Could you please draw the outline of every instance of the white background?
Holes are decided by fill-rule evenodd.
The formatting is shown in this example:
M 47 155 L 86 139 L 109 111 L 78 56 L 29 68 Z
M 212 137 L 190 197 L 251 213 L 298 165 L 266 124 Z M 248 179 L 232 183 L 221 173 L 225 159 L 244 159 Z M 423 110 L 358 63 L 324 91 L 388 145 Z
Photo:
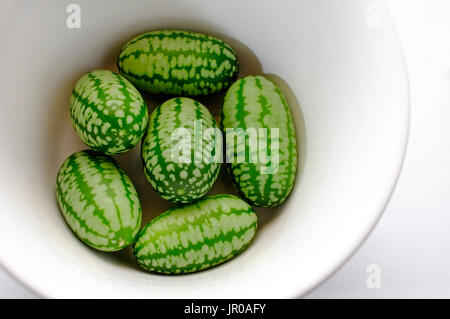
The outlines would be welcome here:
M 335 274 L 307 296 L 309 298 L 450 298 L 450 0 L 384 0 L 395 23 L 403 47 L 410 78 L 412 109 L 409 145 L 403 170 L 395 192 L 388 207 L 376 228 L 357 253 Z M 8 274 L 0 269 L 0 298 L 33 298 L 38 297 L 17 282 Z M 371 264 L 379 265 L 381 272 L 381 288 L 367 288 L 366 281 L 368 276 L 367 267 Z

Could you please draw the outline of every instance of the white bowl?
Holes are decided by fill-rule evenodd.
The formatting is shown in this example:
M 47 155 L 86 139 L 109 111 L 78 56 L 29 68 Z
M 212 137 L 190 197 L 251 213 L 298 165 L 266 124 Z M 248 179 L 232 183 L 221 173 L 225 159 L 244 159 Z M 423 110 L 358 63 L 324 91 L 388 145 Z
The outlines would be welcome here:
M 407 141 L 409 113 L 407 76 L 398 39 L 384 7 L 379 1 L 348 0 L 222 1 L 200 0 L 172 1 L 75 1 L 81 7 L 81 29 L 69 29 L 66 25 L 66 1 L 11 1 L 1 3 L 0 25 L 2 74 L 0 88 L 1 103 L 0 136 L 2 148 L 0 190 L 0 259 L 4 267 L 37 293 L 49 297 L 130 297 L 135 298 L 295 297 L 304 294 L 331 274 L 354 252 L 376 223 L 389 199 L 399 173 Z M 300 170 L 293 193 L 284 204 L 274 210 L 259 210 L 261 226 L 253 244 L 240 256 L 215 268 L 190 275 L 162 276 L 140 270 L 130 258 L 128 251 L 113 254 L 99 253 L 79 242 L 65 224 L 55 202 L 55 177 L 60 164 L 70 153 L 86 147 L 78 140 L 69 121 L 68 101 L 73 84 L 82 73 L 98 68 L 113 69 L 120 47 L 130 38 L 144 31 L 166 27 L 196 30 L 221 37 L 234 46 L 241 61 L 242 73 L 272 73 L 287 95 L 294 115 L 301 144 Z M 143 202 L 145 219 L 149 220 L 171 204 L 157 198 L 142 176 L 137 149 L 118 157 L 135 182 Z M 151 111 L 158 101 L 147 96 Z M 219 102 L 211 98 L 211 106 Z M 220 191 L 220 182 L 214 191 Z

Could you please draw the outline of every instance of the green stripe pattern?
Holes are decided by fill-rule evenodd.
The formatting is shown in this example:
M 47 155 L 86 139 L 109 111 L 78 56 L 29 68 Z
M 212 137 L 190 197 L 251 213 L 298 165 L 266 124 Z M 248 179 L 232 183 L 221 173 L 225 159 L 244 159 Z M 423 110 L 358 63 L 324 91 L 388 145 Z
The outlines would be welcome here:
M 144 166 L 144 172 L 150 184 L 159 195 L 167 200 L 178 203 L 189 203 L 205 195 L 210 189 L 217 178 L 220 169 L 222 154 L 222 139 L 205 139 L 203 137 L 207 129 L 215 129 L 221 134 L 216 122 L 207 108 L 197 101 L 189 98 L 172 98 L 156 108 L 151 114 L 146 135 L 142 144 L 142 158 Z M 184 129 L 188 136 L 184 135 L 174 138 L 173 134 L 179 129 Z M 182 144 L 190 148 L 188 153 L 183 151 Z M 214 158 L 220 158 L 220 161 L 215 161 Z M 202 132 L 199 131 L 198 127 L 202 127 Z M 180 150 L 179 152 L 173 150 Z
M 118 61 L 119 72 L 138 88 L 151 93 L 187 96 L 198 96 L 221 92 L 228 88 L 236 80 L 239 69 L 238 60 L 233 50 L 229 45 L 214 37 L 194 32 L 178 30 L 159 30 L 145 33 L 138 36 L 129 41 L 122 49 Z
M 189 205 L 172 208 L 160 215 L 144 227 L 139 233 L 136 241 L 133 245 L 133 252 L 138 263 L 144 269 L 160 273 L 170 274 L 189 273 L 209 268 L 224 262 L 234 257 L 244 250 L 251 242 L 257 230 L 257 216 L 253 209 L 244 201 L 232 195 L 213 195 Z
M 258 145 L 258 152 L 267 153 L 271 158 L 272 135 L 271 128 L 278 128 L 279 154 L 278 167 L 273 173 L 262 173 L 263 168 L 274 163 L 263 163 L 260 157 L 256 162 L 250 163 L 250 152 L 254 153 L 249 146 L 249 137 L 242 143 L 232 142 L 229 135 L 225 137 L 227 161 L 238 154 L 246 155 L 245 162 L 239 162 L 235 159 L 233 163 L 228 163 L 227 168 L 240 195 L 247 199 L 253 206 L 269 207 L 281 204 L 287 197 L 293 188 L 297 167 L 297 144 L 295 127 L 287 101 L 280 89 L 271 81 L 265 77 L 253 75 L 237 80 L 226 93 L 221 113 L 221 126 L 222 130 L 241 128 L 245 130 L 252 128 L 259 132 L 259 128 L 267 129 L 267 135 L 258 134 L 258 144 L 260 139 L 265 139 L 267 149 L 261 148 L 261 144 Z
M 148 112 L 146 104 L 141 95 L 128 80 L 119 74 L 106 70 L 95 70 L 82 76 L 76 83 L 70 98 L 70 113 L 73 126 L 81 140 L 93 149 L 109 155 L 125 152 L 139 143 L 145 132 L 148 121 Z
M 87 150 L 74 153 L 65 160 L 59 170 L 57 177 L 56 195 L 58 204 L 67 223 L 78 238 L 89 246 L 102 251 L 117 251 L 131 244 L 139 230 L 141 222 L 141 205 L 136 191 L 130 179 L 126 174 L 111 157 L 92 150 Z

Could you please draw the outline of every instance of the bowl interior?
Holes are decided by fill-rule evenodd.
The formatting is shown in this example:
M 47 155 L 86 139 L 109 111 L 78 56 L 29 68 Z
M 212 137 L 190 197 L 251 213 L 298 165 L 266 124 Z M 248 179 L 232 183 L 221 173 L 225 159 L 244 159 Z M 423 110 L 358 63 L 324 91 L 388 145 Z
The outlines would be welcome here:
M 371 229 L 382 211 L 393 189 L 401 164 L 407 137 L 408 119 L 407 81 L 400 47 L 384 8 L 379 1 L 283 1 L 283 5 L 275 1 L 135 1 L 125 4 L 120 1 L 81 1 L 81 29 L 69 29 L 66 24 L 68 2 L 9 2 L 4 4 L 6 13 L 0 23 L 9 28 L 0 28 L 4 45 L 1 54 L 4 73 L 0 87 L 2 99 L 1 138 L 4 153 L 2 157 L 1 206 L 0 262 L 38 293 L 52 297 L 147 297 L 151 298 L 254 297 L 292 297 L 301 295 L 325 278 L 349 256 Z M 55 178 L 62 161 L 74 151 L 86 148 L 76 135 L 69 121 L 68 102 L 72 87 L 80 75 L 93 69 L 104 68 L 116 70 L 115 61 L 122 45 L 133 36 L 146 31 L 161 28 L 178 28 L 204 32 L 225 40 L 236 50 L 241 66 L 241 74 L 266 74 L 280 86 L 287 97 L 295 120 L 301 157 L 295 188 L 286 202 L 275 209 L 258 209 L 260 228 L 253 244 L 238 257 L 220 266 L 194 274 L 178 276 L 161 276 L 140 270 L 131 259 L 130 249 L 111 254 L 101 253 L 88 248 L 76 239 L 64 222 L 55 202 Z M 144 178 L 141 168 L 138 146 L 128 153 L 116 157 L 134 181 L 143 205 L 145 223 L 172 205 L 155 194 Z M 211 193 L 234 192 L 223 171 Z M 217 116 L 223 95 L 200 99 Z M 164 99 L 145 94 L 151 112 Z

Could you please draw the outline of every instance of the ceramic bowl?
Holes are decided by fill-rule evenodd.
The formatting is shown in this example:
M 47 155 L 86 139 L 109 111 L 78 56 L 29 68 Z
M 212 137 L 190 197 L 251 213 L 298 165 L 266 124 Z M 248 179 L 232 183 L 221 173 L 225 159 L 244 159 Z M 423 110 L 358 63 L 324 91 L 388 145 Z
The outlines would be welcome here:
M 401 167 L 407 141 L 409 113 L 407 73 L 398 39 L 382 1 L 356 0 L 215 1 L 204 0 L 100 1 L 75 0 L 80 9 L 80 29 L 67 21 L 73 11 L 72 1 L 3 1 L 0 7 L 1 67 L 0 94 L 1 98 L 0 143 L 2 148 L 0 190 L 0 261 L 5 268 L 39 295 L 47 297 L 213 298 L 219 297 L 276 298 L 302 296 L 330 275 L 354 252 L 377 222 L 393 191 Z M 134 262 L 129 250 L 111 254 L 97 252 L 81 243 L 68 228 L 58 209 L 55 198 L 55 178 L 60 165 L 68 155 L 85 147 L 76 135 L 71 125 L 68 111 L 71 89 L 80 75 L 93 69 L 104 68 L 114 70 L 121 46 L 134 36 L 146 31 L 160 28 L 177 28 L 203 32 L 219 37 L 234 47 L 240 60 L 242 74 L 265 74 L 275 80 L 287 96 L 295 121 L 300 147 L 299 169 L 295 187 L 287 201 L 275 209 L 258 209 L 260 228 L 252 245 L 238 257 L 217 267 L 189 275 L 167 276 L 142 271 Z M 116 157 L 134 181 L 142 201 L 146 222 L 172 205 L 158 198 L 142 175 L 138 146 L 130 152 Z M 217 115 L 221 95 L 201 100 Z M 223 173 L 212 192 L 232 191 Z M 151 111 L 161 102 L 160 98 L 144 95 Z

